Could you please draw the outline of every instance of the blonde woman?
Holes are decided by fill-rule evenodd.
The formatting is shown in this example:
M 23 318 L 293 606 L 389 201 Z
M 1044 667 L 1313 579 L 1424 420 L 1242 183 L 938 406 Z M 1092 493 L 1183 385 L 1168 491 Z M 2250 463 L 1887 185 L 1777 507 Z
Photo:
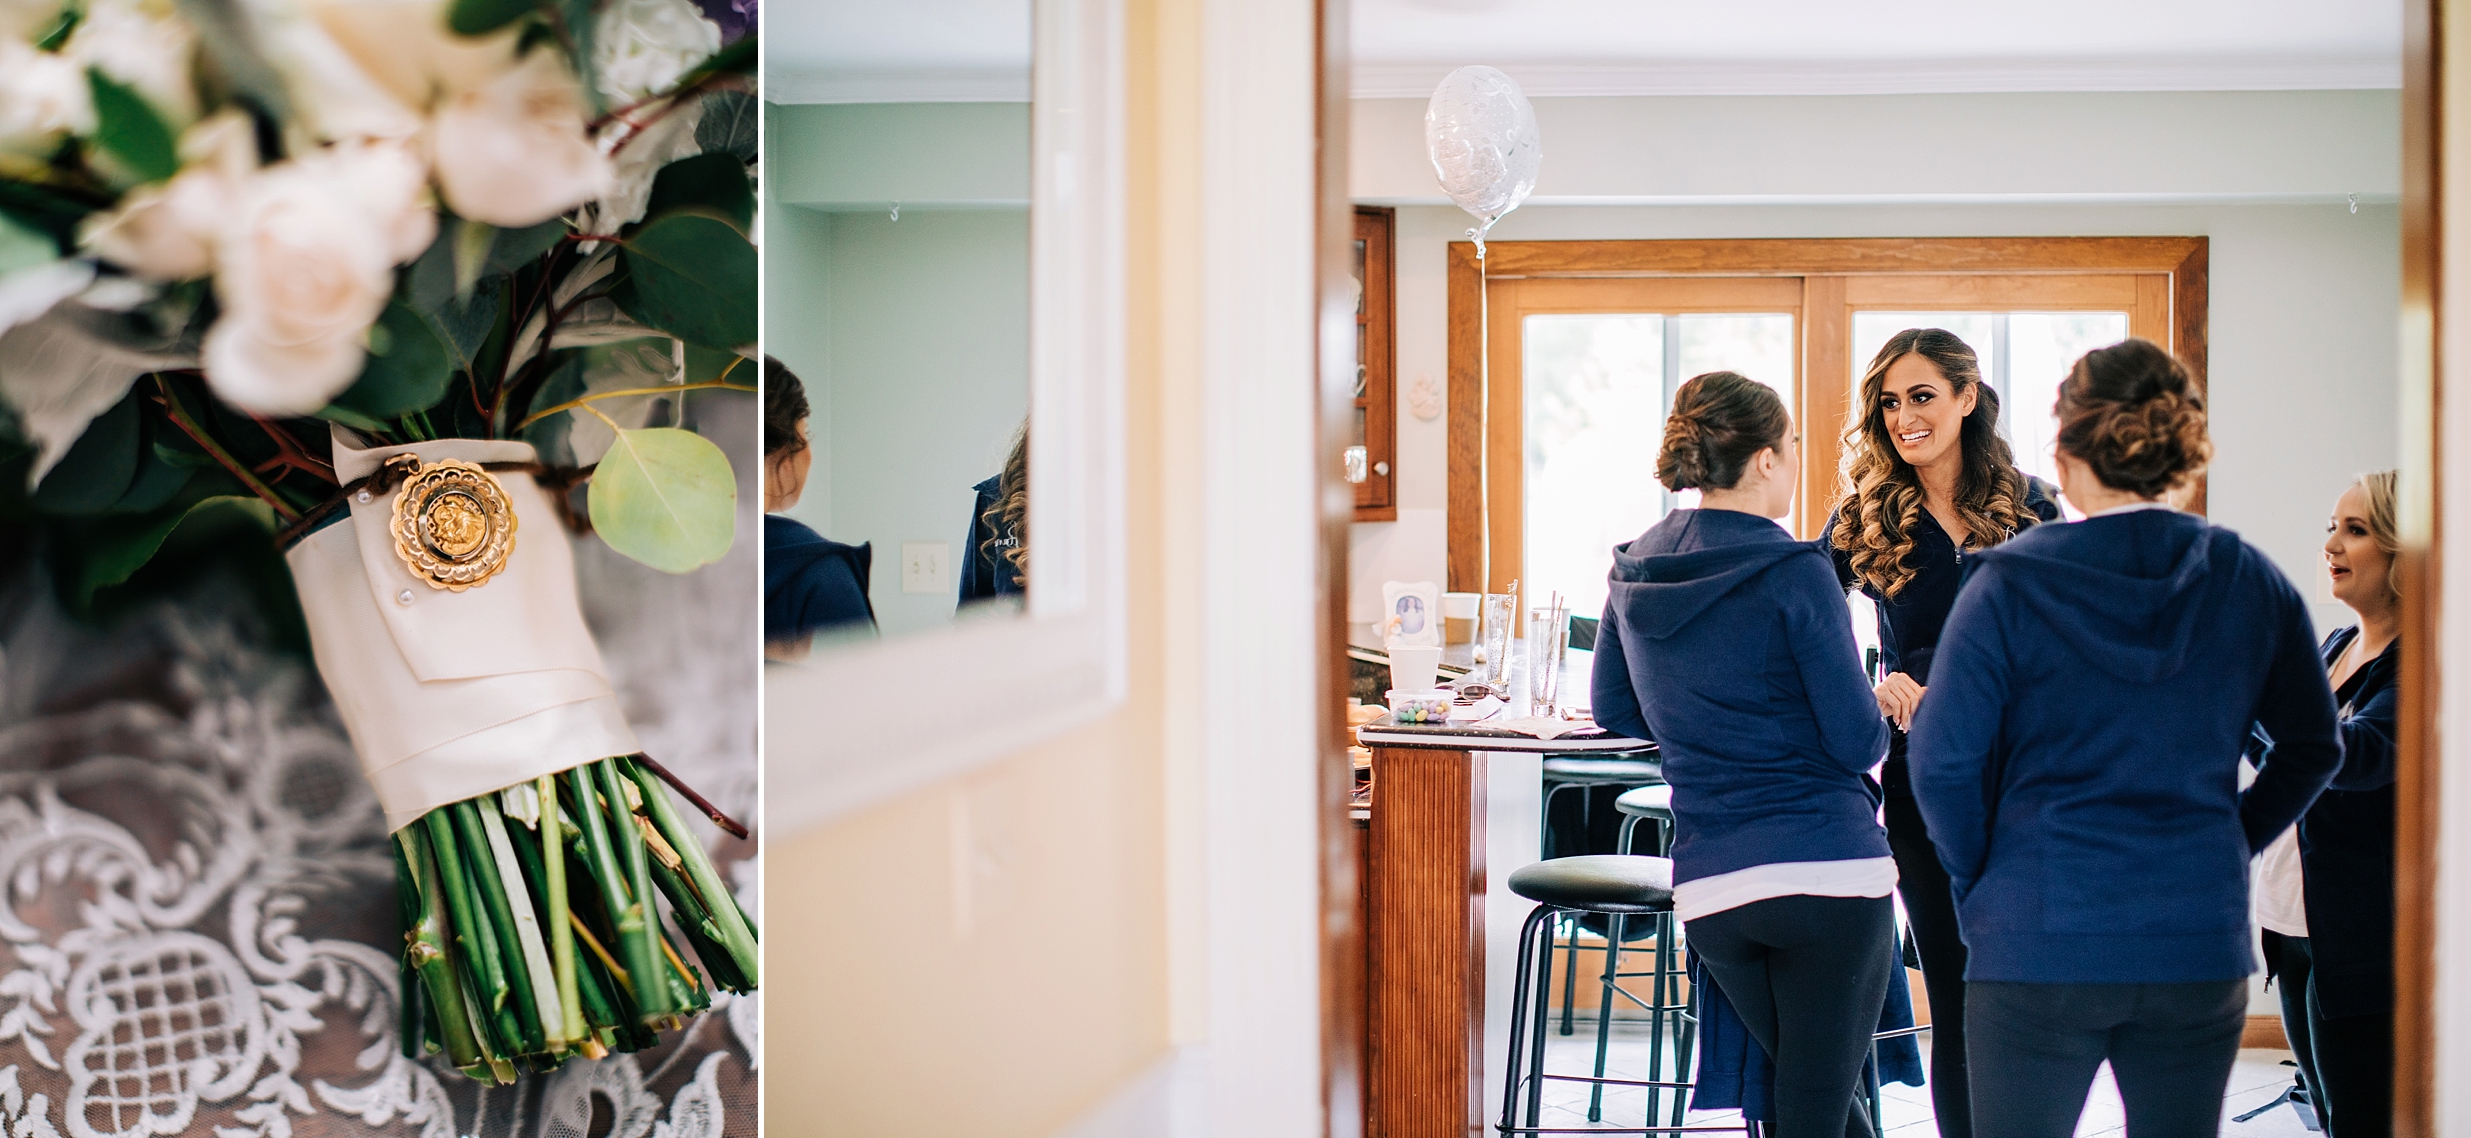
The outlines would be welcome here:
M 2268 969 L 2278 975 L 2284 1026 L 2324 1131 L 2335 1138 L 2377 1138 L 2391 1133 L 2395 784 L 2399 602 L 2393 575 L 2396 539 L 2394 471 L 2362 475 L 2338 498 L 2329 521 L 2323 556 L 2333 595 L 2357 615 L 2359 623 L 2331 632 L 2320 650 L 2338 706 L 2344 760 L 2331 785 L 2302 818 L 2260 856 L 2256 889 Z M 2261 737 L 2249 748 L 2252 758 L 2270 758 L 2271 740 Z
M 1892 728 L 1888 756 L 1881 770 L 1885 825 L 1934 1020 L 1929 1082 L 1940 1132 L 1946 1138 L 1971 1138 L 1971 1108 L 1963 1027 L 1966 951 L 1959 932 L 1949 881 L 1915 804 L 1908 774 L 1905 731 L 1925 695 L 1934 655 L 1970 555 L 2061 514 L 2044 487 L 2019 471 L 1997 430 L 1998 396 L 1982 379 L 1976 355 L 1959 337 L 1936 328 L 1903 330 L 1888 340 L 1866 369 L 1860 389 L 1861 419 L 1846 433 L 1847 487 L 1819 542 L 1832 555 L 1841 587 L 1860 590 L 1875 603 L 1883 678 L 1873 694 Z

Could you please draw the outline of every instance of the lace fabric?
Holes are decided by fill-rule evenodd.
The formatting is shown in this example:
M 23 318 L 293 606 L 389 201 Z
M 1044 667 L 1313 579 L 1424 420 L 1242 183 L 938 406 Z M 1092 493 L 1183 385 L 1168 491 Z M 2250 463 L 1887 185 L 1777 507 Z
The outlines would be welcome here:
M 212 1133 L 221 1138 L 417 1135 L 421 1138 L 718 1138 L 755 1133 L 760 1003 L 716 993 L 715 1008 L 649 1051 L 567 1066 L 508 1088 L 483 1088 L 441 1063 L 407 1061 L 400 1052 L 396 895 L 381 813 L 308 662 L 272 651 L 237 587 L 202 584 L 190 600 L 123 619 L 106 633 L 70 623 L 38 571 L 0 571 L 0 958 L 0 1138 L 103 1138 Z M 752 689 L 736 709 L 717 680 L 696 691 L 646 694 L 621 679 L 631 714 L 648 714 L 647 746 L 662 736 L 695 741 L 701 759 L 662 757 L 680 772 L 740 818 L 753 803 Z M 725 870 L 753 909 L 754 847 L 707 831 Z M 620 642 L 677 642 L 659 626 L 617 634 Z M 704 644 L 694 655 L 719 655 L 732 646 Z M 755 669 L 751 630 L 744 667 Z

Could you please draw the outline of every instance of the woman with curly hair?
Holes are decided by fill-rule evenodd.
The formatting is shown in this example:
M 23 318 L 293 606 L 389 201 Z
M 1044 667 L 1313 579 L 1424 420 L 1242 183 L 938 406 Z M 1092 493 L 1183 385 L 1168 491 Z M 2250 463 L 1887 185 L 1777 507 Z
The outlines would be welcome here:
M 1930 681 L 1932 661 L 1969 554 L 1999 544 L 2029 526 L 2060 517 L 2046 487 L 2018 470 L 1998 427 L 1998 398 L 1982 378 L 1975 351 L 1949 331 L 1934 328 L 1899 331 L 1873 358 L 1860 384 L 1861 416 L 1845 433 L 1845 487 L 1819 543 L 1832 555 L 1841 586 L 1862 591 L 1876 607 L 1882 676 L 1874 694 L 1891 727 L 1889 754 L 1881 771 L 1886 829 L 1934 1023 L 1929 1081 L 1940 1130 L 1948 1138 L 1971 1138 L 1964 1018 L 1965 945 L 1960 938 L 1948 880 L 1915 804 L 1907 772 L 1906 731 Z
M 1911 721 L 1910 774 L 1917 804 L 1949 876 L 1968 953 L 1966 1020 L 1974 1131 L 2006 1138 L 2062 1138 L 2073 1133 L 2099 1066 L 2112 1065 L 2131 1134 L 2152 1138 L 2217 1134 L 2226 1084 L 2238 1051 L 2256 953 L 2250 930 L 2248 861 L 2311 806 L 2343 760 L 2335 704 L 2304 600 L 2263 552 L 2167 502 L 2211 457 L 2202 395 L 2181 363 L 2155 344 L 2134 339 L 2083 356 L 2058 391 L 2057 457 L 2063 492 L 2086 520 L 2036 527 L 1978 555 L 1944 627 L 1929 695 Z M 2274 744 L 2243 791 L 2237 771 L 2253 728 Z

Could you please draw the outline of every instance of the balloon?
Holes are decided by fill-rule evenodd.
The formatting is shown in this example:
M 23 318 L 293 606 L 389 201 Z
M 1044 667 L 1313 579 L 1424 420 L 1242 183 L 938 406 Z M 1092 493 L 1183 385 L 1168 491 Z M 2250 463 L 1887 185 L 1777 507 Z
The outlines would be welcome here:
M 1425 127 L 1429 156 L 1443 191 L 1482 224 L 1468 231 L 1483 256 L 1483 236 L 1497 220 L 1516 208 L 1534 190 L 1541 157 L 1540 137 L 1533 107 L 1513 79 L 1489 66 L 1465 66 L 1453 72 L 1441 82 L 1428 104 Z

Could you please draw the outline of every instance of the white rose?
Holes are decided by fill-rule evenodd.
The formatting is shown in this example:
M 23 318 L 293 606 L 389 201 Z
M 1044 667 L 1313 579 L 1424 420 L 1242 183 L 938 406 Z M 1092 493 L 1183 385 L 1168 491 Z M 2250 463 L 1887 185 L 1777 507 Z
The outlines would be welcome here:
M 90 217 L 81 228 L 80 246 L 140 276 L 165 281 L 196 279 L 212 272 L 214 240 L 232 216 L 242 186 L 257 164 L 254 129 L 245 114 L 226 110 L 196 125 L 183 135 L 179 150 L 185 164 L 180 173 L 163 185 L 142 187 L 128 195 L 117 209 Z
M 189 25 L 180 19 L 150 15 L 127 3 L 107 1 L 90 6 L 60 53 L 81 69 L 89 66 L 140 93 L 175 129 L 195 119 L 199 111 L 189 66 L 196 39 Z
M 595 26 L 594 60 L 598 89 L 614 105 L 628 104 L 665 91 L 691 68 L 721 49 L 721 29 L 687 0 L 612 0 Z
M 452 96 L 438 109 L 433 124 L 433 155 L 437 179 L 447 204 L 461 217 L 508 229 L 534 225 L 601 196 L 612 182 L 611 165 L 587 137 L 587 112 L 580 85 L 555 52 L 535 50 L 522 65 L 478 89 Z
M 425 111 L 439 98 L 478 89 L 517 66 L 517 29 L 510 28 L 482 37 L 461 37 L 447 29 L 445 0 L 305 0 L 311 18 L 365 74 L 404 106 Z
M 353 382 L 365 361 L 365 331 L 379 317 L 393 289 L 393 265 L 424 247 L 435 222 L 422 201 L 418 164 L 401 146 L 366 146 L 324 151 L 269 168 L 252 178 L 229 227 L 218 239 L 216 289 L 223 311 L 202 346 L 204 372 L 219 396 L 236 407 L 261 414 L 313 414 Z
M 0 40 L 0 151 L 41 155 L 60 134 L 91 132 L 96 125 L 87 81 L 77 62 L 14 40 Z

